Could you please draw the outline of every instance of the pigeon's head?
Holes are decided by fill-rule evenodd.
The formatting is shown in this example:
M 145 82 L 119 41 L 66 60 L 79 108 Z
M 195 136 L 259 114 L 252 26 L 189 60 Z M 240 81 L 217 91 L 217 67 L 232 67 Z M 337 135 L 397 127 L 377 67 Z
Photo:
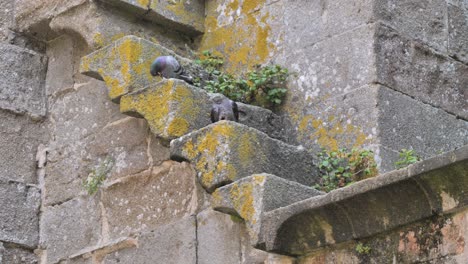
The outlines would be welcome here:
M 167 61 L 167 57 L 165 56 L 160 56 L 154 60 L 150 68 L 150 72 L 152 76 L 160 76 L 166 65 Z

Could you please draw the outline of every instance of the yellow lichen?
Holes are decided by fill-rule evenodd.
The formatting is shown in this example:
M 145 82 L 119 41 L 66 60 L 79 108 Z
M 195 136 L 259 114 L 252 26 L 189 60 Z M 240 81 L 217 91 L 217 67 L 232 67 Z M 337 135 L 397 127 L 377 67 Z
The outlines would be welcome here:
M 94 34 L 93 38 L 93 42 L 96 48 L 99 48 L 104 46 L 104 39 L 101 33 L 97 32 L 99 33 Z
M 242 6 L 238 0 L 234 0 L 229 3 L 222 14 L 218 14 L 216 6 L 207 5 L 206 11 L 207 15 L 205 21 L 205 33 L 201 40 L 200 51 L 207 50 L 218 50 L 226 57 L 225 70 L 232 73 L 237 72 L 253 67 L 254 65 L 266 62 L 270 53 L 275 50 L 275 45 L 269 41 L 271 29 L 268 22 L 269 17 L 269 13 L 260 16 L 259 12 L 254 12 L 265 5 L 265 0 L 249 1 L 243 1 Z M 227 16 L 237 16 L 231 20 L 235 22 L 220 27 L 218 21 L 218 17 L 225 19 Z M 240 16 L 236 15 L 240 10 Z
M 238 213 L 244 220 L 248 221 L 253 224 L 255 224 L 257 220 L 255 216 L 256 211 L 254 206 L 253 187 L 251 183 L 244 183 L 240 184 L 234 183 L 230 190 L 230 198 L 232 202 L 234 207 Z
M 147 8 L 150 4 L 150 0 L 137 0 L 137 3 L 142 7 Z
M 170 123 L 167 130 L 168 134 L 175 137 L 179 137 L 187 133 L 189 130 L 190 125 L 185 119 L 181 118 L 174 118 Z
M 245 166 L 247 164 L 249 164 L 254 157 L 255 149 L 256 148 L 254 145 L 256 141 L 257 143 L 257 138 L 255 134 L 251 133 L 246 133 L 241 136 L 239 144 L 237 144 L 237 153 L 238 153 L 241 164 Z

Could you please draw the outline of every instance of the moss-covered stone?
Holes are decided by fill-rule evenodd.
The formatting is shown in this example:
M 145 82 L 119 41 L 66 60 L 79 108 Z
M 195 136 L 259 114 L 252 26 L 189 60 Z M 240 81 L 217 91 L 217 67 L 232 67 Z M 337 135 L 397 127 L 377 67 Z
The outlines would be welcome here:
M 303 148 L 290 145 L 271 138 L 257 130 L 238 123 L 227 121 L 221 121 L 171 142 L 171 158 L 189 160 L 196 168 L 200 182 L 204 188 L 211 192 L 217 187 L 224 185 L 256 173 L 270 173 L 282 178 L 301 183 L 309 186 L 318 180 L 318 171 L 314 164 L 314 157 Z

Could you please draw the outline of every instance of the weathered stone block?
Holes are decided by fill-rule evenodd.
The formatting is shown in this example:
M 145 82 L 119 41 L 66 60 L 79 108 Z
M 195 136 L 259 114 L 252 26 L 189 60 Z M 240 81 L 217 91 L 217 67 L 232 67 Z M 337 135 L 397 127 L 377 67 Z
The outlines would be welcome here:
M 313 45 L 302 46 L 302 44 L 295 43 L 293 47 L 289 48 L 290 52 L 284 55 L 281 63 L 288 66 L 292 72 L 298 72 L 298 76 L 291 79 L 289 86 L 294 102 L 291 107 L 303 100 L 306 102 L 310 100 L 327 99 L 345 93 L 363 86 L 374 81 L 376 77 L 376 68 L 371 66 L 375 63 L 374 47 L 375 43 L 374 33 L 376 29 L 374 24 L 369 24 L 333 37 L 324 40 Z M 296 94 L 304 96 L 293 96 Z
M 183 81 L 174 79 L 169 79 L 152 85 L 145 89 L 123 96 L 120 105 L 120 109 L 122 113 L 133 116 L 143 116 L 148 122 L 152 132 L 158 137 L 166 141 L 168 141 L 205 126 L 211 123 L 210 118 L 211 104 L 209 95 L 204 91 L 189 85 Z
M 58 146 L 66 145 L 70 145 L 74 142 L 85 140 L 102 129 L 106 125 L 114 121 L 124 118 L 125 116 L 120 114 L 118 107 L 110 102 L 107 97 L 105 85 L 101 82 L 94 80 L 90 80 L 90 82 L 82 84 L 75 84 L 76 91 L 69 93 L 58 99 L 50 109 L 50 116 L 55 122 L 51 122 L 51 130 L 54 140 Z
M 468 64 L 468 3 L 466 7 L 465 7 L 448 4 L 448 21 L 449 25 L 448 38 L 448 51 L 449 55 L 467 64 Z
M 267 249 L 294 255 L 302 255 L 326 244 L 333 244 L 369 236 L 428 217 L 436 213 L 447 214 L 465 206 L 468 202 L 463 190 L 468 186 L 467 175 L 468 146 L 456 150 L 412 165 L 407 169 L 392 172 L 359 182 L 347 187 L 333 191 L 325 195 L 311 198 L 265 213 L 262 225 L 262 233 Z
M 403 149 L 414 149 L 419 156 L 424 159 L 461 147 L 468 144 L 468 122 L 461 119 L 457 119 L 456 116 L 449 114 L 442 110 L 423 103 L 410 97 L 383 86 L 371 87 L 364 93 L 368 95 L 373 93 L 372 89 L 376 90 L 378 94 L 378 101 L 382 102 L 377 110 L 379 114 L 379 124 L 377 130 L 377 138 L 382 147 L 395 152 L 395 154 L 385 151 L 380 151 L 380 157 L 382 161 L 383 171 L 389 171 L 395 168 L 394 163 L 396 153 Z
M 71 90 L 74 86 L 74 81 L 73 77 L 74 73 L 74 65 L 73 58 L 75 45 L 72 38 L 67 35 L 63 35 L 49 42 L 48 42 L 46 55 L 49 58 L 48 63 L 46 81 L 46 87 L 47 95 L 55 97 L 66 92 L 67 90 Z M 50 102 L 49 105 L 53 105 Z
M 31 264 L 38 263 L 38 260 L 36 255 L 32 252 L 28 250 L 21 248 L 16 247 L 12 247 L 8 245 L 3 245 L 0 241 L 0 263 L 11 264 L 25 264 L 23 263 Z
M 160 0 L 151 0 L 150 6 L 150 11 L 144 16 L 154 22 L 194 36 L 202 34 L 204 32 L 205 14 L 205 0 L 185 0 L 176 2 L 168 0 L 158 1 Z
M 8 39 L 9 32 L 9 28 L 13 26 L 14 18 L 14 1 L 12 0 L 1 0 L 0 3 L 0 41 L 2 42 Z
M 198 251 L 198 263 L 205 264 L 241 263 L 241 239 L 240 235 L 241 231 L 241 223 L 233 221 L 229 215 L 214 211 L 209 209 L 202 212 L 197 215 L 197 229 Z
M 55 263 L 71 255 L 88 246 L 96 245 L 101 238 L 101 211 L 97 199 L 90 197 L 83 197 L 74 199 L 53 207 L 45 207 L 41 218 L 40 239 L 41 247 L 47 250 L 47 263 Z
M 442 52 L 447 52 L 447 34 L 448 30 L 447 19 L 447 4 L 445 0 L 434 0 L 430 1 L 426 0 L 421 1 L 403 0 L 375 0 L 373 4 L 375 11 L 375 20 L 380 20 L 384 22 L 411 39 L 424 43 Z
M 55 16 L 83 4 L 87 0 L 73 0 L 69 1 L 55 0 L 41 0 L 32 2 L 27 0 L 19 0 L 15 2 L 15 13 L 14 13 L 17 29 L 22 32 L 24 31 L 41 39 L 50 40 L 57 36 L 50 29 L 48 25 L 51 19 Z
M 437 107 L 468 120 L 468 105 L 466 96 L 468 87 L 468 66 L 437 53 L 413 41 L 402 36 L 395 31 L 385 26 L 378 26 L 376 29 L 376 43 L 375 50 L 377 59 L 376 66 L 378 76 L 376 81 L 398 91 L 411 96 L 431 105 Z
M 198 207 L 197 189 L 192 169 L 188 163 L 180 163 L 168 161 L 158 167 L 154 167 L 152 171 L 147 171 L 137 175 L 121 179 L 109 186 L 105 188 L 102 194 L 102 202 L 106 212 L 109 229 L 109 237 L 116 238 L 139 232 L 144 232 L 153 230 L 160 226 L 189 215 L 196 211 Z
M 0 179 L 17 181 L 27 183 L 37 183 L 36 170 L 36 164 L 35 157 L 38 145 L 47 141 L 46 130 L 44 124 L 35 122 L 24 116 L 20 116 L 1 110 L 0 111 L 0 148 L 2 155 L 0 159 Z
M 7 242 L 16 243 L 28 248 L 33 248 L 37 247 L 39 236 L 39 218 L 38 218 L 41 199 L 40 190 L 37 188 L 20 183 L 6 182 L 0 182 L 0 240 Z
M 307 185 L 311 185 L 317 181 L 318 171 L 314 164 L 314 157 L 303 148 L 286 144 L 278 140 L 273 139 L 258 130 L 230 121 L 221 121 L 171 141 L 171 158 L 178 160 L 189 160 L 194 166 L 202 186 L 210 192 L 216 188 L 256 173 L 273 173 L 279 177 Z
M 194 216 L 189 216 L 167 225 L 162 226 L 151 232 L 142 233 L 138 237 L 138 247 L 134 248 L 126 249 L 110 254 L 104 258 L 102 264 L 131 263 L 139 263 L 143 264 L 158 263 L 177 264 L 181 263 L 188 264 L 193 264 L 197 263 L 197 242 L 196 221 Z
M 0 44 L 0 108 L 23 114 L 27 113 L 34 117 L 44 117 L 46 113 L 45 84 L 45 78 L 47 67 L 47 58 L 33 51 L 6 44 Z
M 246 222 L 247 230 L 250 237 L 250 242 L 254 245 L 258 244 L 262 217 L 264 213 L 315 196 L 325 194 L 316 189 L 293 182 L 282 179 L 273 175 L 265 174 L 258 174 L 241 179 L 233 183 L 217 189 L 213 194 L 212 206 L 216 210 L 229 213 L 243 218 Z
M 109 90 L 109 97 L 115 102 L 119 102 L 122 95 L 141 89 L 161 80 L 161 78 L 151 76 L 150 71 L 150 66 L 157 57 L 163 55 L 172 55 L 187 69 L 193 68 L 190 61 L 175 54 L 163 46 L 135 36 L 126 36 L 116 41 L 112 44 L 101 49 L 82 58 L 80 68 L 80 72 L 91 77 L 104 80 Z
M 181 1 L 175 2 L 166 0 L 162 1 L 158 0 L 153 1 L 151 0 L 102 0 L 137 16 L 142 17 L 160 25 L 169 27 L 174 30 L 180 31 L 189 35 L 194 36 L 204 33 L 204 1 L 199 0 L 191 1 Z
M 144 120 L 128 117 L 106 125 L 87 146 L 88 152 L 92 157 L 110 157 L 114 160 L 112 168 L 110 171 L 107 179 L 111 181 L 121 177 L 135 174 L 150 168 L 150 157 L 147 152 L 148 146 L 147 138 L 149 134 L 148 126 Z M 160 145 L 159 149 L 164 148 Z

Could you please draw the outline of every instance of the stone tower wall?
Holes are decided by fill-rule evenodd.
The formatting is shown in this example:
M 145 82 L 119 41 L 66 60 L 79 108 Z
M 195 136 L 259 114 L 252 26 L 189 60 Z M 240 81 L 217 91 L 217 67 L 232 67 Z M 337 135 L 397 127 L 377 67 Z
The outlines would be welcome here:
M 468 227 L 466 205 L 467 152 L 453 151 L 468 144 L 468 2 L 448 0 L 395 1 L 391 0 L 289 0 L 285 1 L 209 0 L 174 1 L 138 0 L 37 0 L 0 0 L 0 230 L 0 263 L 106 263 L 465 263 L 468 258 Z M 451 151 L 449 155 L 423 164 L 437 164 L 437 174 L 457 182 L 453 184 L 437 183 L 438 191 L 430 192 L 434 176 L 423 170 L 378 179 L 352 191 L 354 203 L 369 209 L 368 233 L 361 234 L 349 209 L 346 222 L 353 222 L 351 228 L 339 221 L 339 213 L 329 218 L 328 207 L 338 207 L 331 212 L 340 212 L 345 206 L 338 201 L 347 195 L 345 190 L 324 198 L 331 197 L 316 214 L 324 218 L 301 218 L 300 213 L 316 210 L 298 206 L 299 229 L 322 236 L 303 247 L 292 242 L 285 246 L 269 245 L 269 225 L 259 225 L 264 216 L 272 223 L 283 216 L 282 208 L 318 194 L 307 186 L 264 175 L 232 180 L 225 186 L 205 182 L 207 173 L 190 151 L 174 150 L 174 146 L 185 144 L 187 139 L 212 135 L 210 127 L 193 129 L 194 133 L 169 146 L 168 140 L 192 132 L 167 129 L 160 133 L 145 111 L 138 108 L 138 102 L 125 94 L 160 81 L 149 78 L 146 68 L 124 71 L 126 65 L 144 65 L 151 55 L 134 50 L 154 46 L 157 51 L 162 47 L 190 61 L 196 52 L 210 49 L 218 52 L 226 58 L 225 71 L 241 74 L 257 64 L 277 63 L 290 69 L 289 94 L 278 115 L 244 106 L 253 116 L 244 123 L 267 134 L 241 127 L 227 135 L 226 146 L 243 145 L 235 140 L 249 134 L 262 144 L 246 152 L 267 149 L 271 151 L 270 164 L 283 164 L 274 150 L 290 158 L 286 163 L 297 166 L 291 176 L 308 168 L 306 149 L 358 147 L 374 149 L 381 173 L 392 171 L 400 148 L 412 148 L 424 158 Z M 104 183 L 96 194 L 90 196 L 82 186 L 88 175 L 110 157 L 115 161 Z M 283 144 L 271 139 L 276 123 L 265 128 L 256 116 L 281 120 Z M 427 212 L 406 212 L 411 201 L 432 201 Z M 408 184 L 386 186 L 393 178 L 411 178 Z M 396 197 L 390 208 L 381 205 L 382 197 Z M 261 165 L 263 170 L 251 172 L 275 174 L 275 168 Z M 226 159 L 238 153 L 247 174 L 240 148 L 226 154 Z M 370 247 L 370 254 L 357 250 L 357 244 Z M 204 151 L 210 147 L 200 143 L 197 150 Z M 408 197 L 408 203 L 398 201 L 401 196 Z M 154 43 L 144 46 L 140 38 Z M 126 92 L 113 97 L 119 88 Z M 171 107 L 168 116 L 178 115 Z M 304 146 L 295 149 L 285 143 Z M 110 46 L 113 58 L 106 57 Z M 246 159 L 261 162 L 256 156 Z

